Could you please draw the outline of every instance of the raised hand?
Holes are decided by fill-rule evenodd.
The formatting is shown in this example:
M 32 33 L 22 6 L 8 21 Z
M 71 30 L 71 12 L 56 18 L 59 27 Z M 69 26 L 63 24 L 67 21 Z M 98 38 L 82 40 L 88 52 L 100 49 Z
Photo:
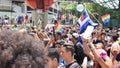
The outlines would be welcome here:
M 84 44 L 87 44 L 87 39 L 86 39 L 82 37 L 82 40 Z
M 88 37 L 88 42 L 92 42 L 92 37 L 90 37 L 92 36 Z

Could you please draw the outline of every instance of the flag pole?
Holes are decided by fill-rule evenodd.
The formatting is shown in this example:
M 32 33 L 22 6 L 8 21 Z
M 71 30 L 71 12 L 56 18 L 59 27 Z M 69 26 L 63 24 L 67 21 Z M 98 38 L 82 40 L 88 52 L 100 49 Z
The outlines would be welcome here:
M 93 17 L 98 23 L 99 25 L 100 23 L 100 22 L 91 12 L 87 10 Z
M 99 20 L 87 9 L 85 10 L 88 11 L 88 14 L 89 12 L 98 23 L 99 24 L 101 24 Z M 84 4 L 82 4 L 85 8 L 86 8 Z

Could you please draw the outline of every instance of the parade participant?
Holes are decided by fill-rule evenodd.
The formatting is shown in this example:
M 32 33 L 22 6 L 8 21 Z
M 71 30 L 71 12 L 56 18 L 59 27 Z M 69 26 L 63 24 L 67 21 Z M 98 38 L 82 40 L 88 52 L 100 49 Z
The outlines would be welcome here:
M 114 42 L 111 47 L 110 52 L 111 50 L 110 55 L 111 60 L 112 58 L 113 67 L 111 68 L 119 68 L 120 66 L 117 60 L 116 61 L 117 56 L 120 52 L 120 47 L 118 42 Z
M 92 43 L 91 37 L 88 38 L 88 43 L 89 43 L 89 46 L 88 47 L 87 40 L 86 40 L 83 37 L 84 47 L 87 54 L 91 58 L 91 60 L 93 60 L 94 61 L 93 68 L 112 68 L 112 60 L 107 55 L 106 51 L 104 49 L 101 48 L 101 46 L 98 46 L 97 48 L 94 46 L 94 44 Z M 98 50 L 97 48 L 99 48 Z M 90 48 L 89 47 L 90 46 Z M 100 45 L 100 44 L 99 44 Z M 90 48 L 91 48 L 91 49 Z
M 65 66 L 61 64 L 59 64 L 59 59 L 60 57 L 58 51 L 54 48 L 50 48 L 47 53 L 46 59 L 48 66 L 48 68 L 65 68 Z
M 66 68 L 82 68 L 80 66 L 74 58 L 74 53 L 75 49 L 74 51 L 74 46 L 72 42 L 70 43 L 71 42 L 67 43 L 64 43 L 63 47 L 61 49 L 61 53 L 60 54 L 63 60 L 66 61 L 66 65 L 67 63 Z M 68 58 L 68 56 L 69 56 L 69 57 Z
M 55 43 L 55 47 L 57 50 L 59 54 L 60 56 L 61 49 L 61 48 L 65 42 L 64 40 L 57 40 Z M 66 63 L 61 57 L 61 55 L 59 58 L 59 64 L 64 65 L 66 65 Z
M 72 36 L 71 41 L 74 43 L 75 53 L 74 57 L 80 66 L 83 62 L 84 58 L 85 57 L 87 56 L 84 51 L 83 46 L 79 41 L 78 43 L 78 39 L 79 35 L 78 33 L 73 33 Z

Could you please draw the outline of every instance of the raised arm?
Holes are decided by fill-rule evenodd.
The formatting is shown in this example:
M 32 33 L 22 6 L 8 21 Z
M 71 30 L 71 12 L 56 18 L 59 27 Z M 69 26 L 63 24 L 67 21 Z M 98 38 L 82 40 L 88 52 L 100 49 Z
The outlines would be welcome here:
M 83 38 L 82 38 L 84 45 L 85 53 L 89 56 L 91 60 L 94 60 L 94 56 L 92 52 L 87 44 L 87 40 Z
M 100 64 L 102 68 L 112 68 L 112 63 L 111 59 L 107 56 L 106 55 L 105 61 L 104 61 L 98 52 L 98 51 L 95 47 L 91 40 L 91 38 L 89 38 L 88 41 L 90 44 L 92 52 L 96 61 Z
M 97 38 L 100 39 L 101 39 L 101 35 L 103 27 L 102 24 L 99 24 L 99 26 L 97 32 Z

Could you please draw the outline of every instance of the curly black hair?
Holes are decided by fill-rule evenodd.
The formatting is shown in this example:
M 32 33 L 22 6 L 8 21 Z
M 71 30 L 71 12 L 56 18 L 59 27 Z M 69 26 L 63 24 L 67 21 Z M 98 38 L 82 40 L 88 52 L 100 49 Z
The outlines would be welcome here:
M 0 68 L 45 68 L 45 64 L 44 57 L 45 57 L 44 49 L 43 45 L 44 46 L 43 42 L 41 40 L 37 40 L 33 37 L 28 34 L 27 33 L 27 32 L 12 31 L 10 30 L 3 30 L 5 31 L 1 31 L 0 34 Z

